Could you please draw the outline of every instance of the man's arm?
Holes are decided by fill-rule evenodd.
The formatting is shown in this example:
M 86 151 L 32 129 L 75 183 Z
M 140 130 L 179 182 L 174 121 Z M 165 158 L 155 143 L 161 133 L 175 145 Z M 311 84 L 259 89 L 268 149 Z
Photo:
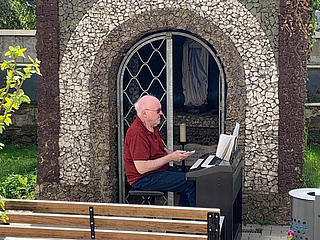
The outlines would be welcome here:
M 174 151 L 169 150 L 166 145 L 164 141 L 162 139 L 162 141 L 164 145 L 164 149 L 167 153 L 168 154 L 172 153 Z
M 180 162 L 181 161 L 189 156 L 185 151 L 178 150 L 173 152 L 172 152 L 165 156 L 161 157 L 157 159 L 144 161 L 135 160 L 134 163 L 137 170 L 140 174 L 143 174 L 157 169 L 161 167 L 167 163 L 171 161 L 176 161 Z
M 169 154 L 173 152 L 173 151 L 170 150 L 165 147 L 166 148 L 164 148 L 168 155 Z

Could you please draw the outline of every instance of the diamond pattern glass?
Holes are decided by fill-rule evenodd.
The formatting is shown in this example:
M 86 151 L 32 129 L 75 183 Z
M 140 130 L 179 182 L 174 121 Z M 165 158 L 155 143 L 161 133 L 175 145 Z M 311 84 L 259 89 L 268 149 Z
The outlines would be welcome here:
M 123 82 L 123 117 L 125 132 L 133 121 L 136 115 L 134 107 L 134 103 L 143 95 L 150 94 L 158 98 L 162 104 L 163 116 L 159 127 L 164 137 L 166 134 L 166 125 L 167 121 L 166 114 L 166 96 L 167 92 L 166 87 L 166 73 L 167 69 L 166 58 L 166 40 L 164 37 L 163 39 L 146 42 L 145 45 L 138 49 L 132 56 L 125 68 Z

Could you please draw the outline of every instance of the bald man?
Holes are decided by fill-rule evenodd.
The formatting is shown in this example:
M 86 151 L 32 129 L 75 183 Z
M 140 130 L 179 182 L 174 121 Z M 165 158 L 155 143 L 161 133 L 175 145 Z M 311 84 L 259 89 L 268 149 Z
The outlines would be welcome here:
M 152 190 L 178 192 L 180 193 L 180 206 L 195 206 L 196 195 L 195 194 L 195 182 L 186 179 L 186 174 L 173 167 L 169 167 L 169 161 L 175 161 L 179 162 L 190 156 L 184 151 L 178 150 L 173 152 L 166 149 L 160 134 L 158 127 L 162 113 L 160 101 L 155 96 L 145 95 L 135 103 L 135 108 L 137 113 L 137 117 L 129 128 L 126 134 L 124 146 L 124 163 L 127 180 L 133 189 L 142 190 Z

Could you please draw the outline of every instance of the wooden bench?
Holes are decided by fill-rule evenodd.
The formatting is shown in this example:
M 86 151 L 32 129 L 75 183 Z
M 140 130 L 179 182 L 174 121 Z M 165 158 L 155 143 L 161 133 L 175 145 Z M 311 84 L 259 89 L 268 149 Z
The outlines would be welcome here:
M 164 206 L 139 205 L 123 204 L 80 202 L 53 201 L 37 200 L 17 200 L 7 199 L 5 204 L 10 225 L 0 224 L 0 236 L 40 238 L 81 239 L 125 239 L 142 240 L 146 239 L 153 240 L 185 240 L 206 239 L 215 240 L 220 239 L 221 227 L 224 218 L 220 216 L 220 210 L 213 208 L 196 208 Z

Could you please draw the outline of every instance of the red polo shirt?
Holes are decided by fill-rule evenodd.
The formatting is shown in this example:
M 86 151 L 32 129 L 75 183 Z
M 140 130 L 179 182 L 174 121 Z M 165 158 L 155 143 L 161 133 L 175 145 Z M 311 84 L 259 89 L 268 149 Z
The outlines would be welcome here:
M 164 144 L 161 137 L 158 127 L 154 127 L 154 133 L 150 132 L 143 124 L 139 117 L 137 117 L 127 131 L 125 139 L 124 148 L 124 165 L 127 179 L 131 186 L 135 181 L 148 174 L 168 169 L 169 163 L 164 165 L 157 170 L 142 174 L 139 173 L 135 167 L 134 161 L 144 161 L 153 160 L 167 155 Z

